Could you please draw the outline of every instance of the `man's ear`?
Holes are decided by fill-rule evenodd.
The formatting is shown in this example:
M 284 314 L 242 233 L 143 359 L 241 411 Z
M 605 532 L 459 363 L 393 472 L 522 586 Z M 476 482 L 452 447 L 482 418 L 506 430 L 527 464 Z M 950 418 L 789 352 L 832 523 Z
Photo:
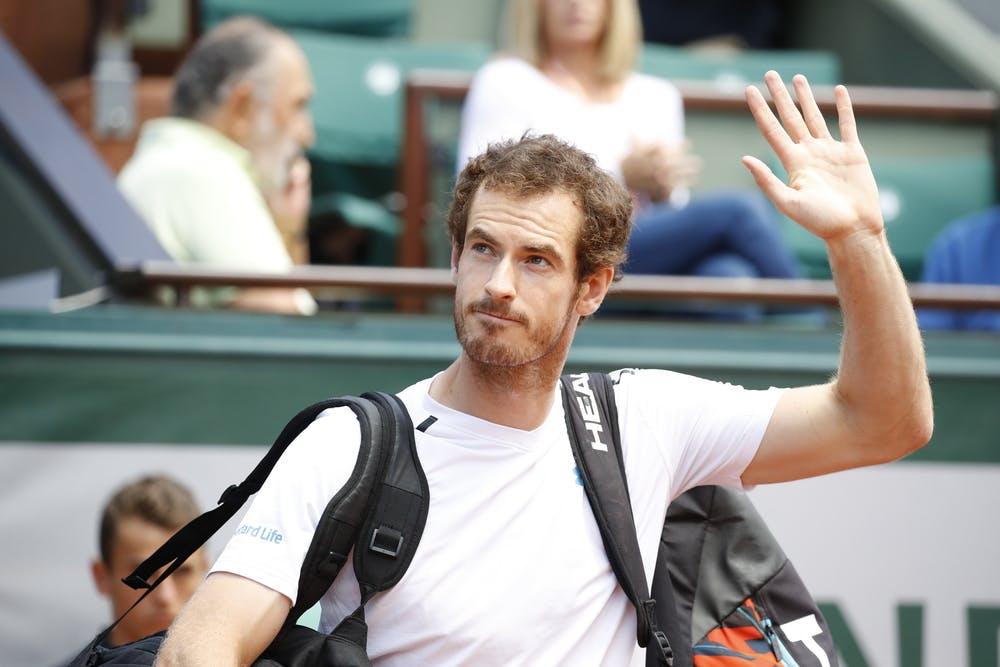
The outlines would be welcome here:
M 461 248 L 457 244 L 452 244 L 450 263 L 451 273 L 451 279 L 453 283 L 457 283 L 457 277 L 458 265 L 461 252 Z
M 597 268 L 592 274 L 582 281 L 580 295 L 577 301 L 576 312 L 584 318 L 595 313 L 603 301 L 613 281 L 614 275 L 614 268 L 606 266 Z
M 98 592 L 102 595 L 109 596 L 111 583 L 110 578 L 110 574 L 104 562 L 99 559 L 95 559 L 90 563 L 91 574 Z
M 226 116 L 226 123 L 230 129 L 229 135 L 239 144 L 246 145 L 253 133 L 255 121 L 260 109 L 260 103 L 256 96 L 253 86 L 249 81 L 243 80 L 234 85 L 227 95 L 223 103 Z

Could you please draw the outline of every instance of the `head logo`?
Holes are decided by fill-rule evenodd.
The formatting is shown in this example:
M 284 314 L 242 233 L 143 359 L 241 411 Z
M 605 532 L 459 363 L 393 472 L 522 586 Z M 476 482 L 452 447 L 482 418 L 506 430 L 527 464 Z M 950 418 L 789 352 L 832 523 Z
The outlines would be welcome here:
M 586 429 L 591 435 L 590 446 L 596 451 L 608 452 L 608 445 L 603 442 L 602 438 L 605 428 L 601 421 L 600 412 L 587 373 L 571 375 L 572 385 L 577 403 Z

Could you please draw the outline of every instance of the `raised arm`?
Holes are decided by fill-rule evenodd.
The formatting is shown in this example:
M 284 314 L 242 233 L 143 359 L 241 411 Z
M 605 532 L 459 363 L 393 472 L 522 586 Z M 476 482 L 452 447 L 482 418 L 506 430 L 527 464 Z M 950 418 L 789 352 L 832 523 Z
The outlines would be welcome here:
M 874 177 L 859 138 L 849 94 L 842 85 L 835 88 L 840 140 L 833 139 L 804 76 L 792 78 L 801 114 L 777 73 L 768 72 L 764 79 L 778 113 L 777 119 L 756 87 L 747 87 L 747 101 L 759 128 L 787 171 L 789 184 L 782 183 L 763 162 L 750 156 L 742 159 L 759 186 L 779 210 L 825 241 L 843 315 L 844 328 L 838 374 L 826 385 L 789 389 L 778 403 L 757 455 L 742 476 L 745 484 L 785 481 L 894 460 L 926 444 L 933 429 L 932 403 L 922 343 L 905 281 L 887 242 Z
M 159 652 L 154 667 L 233 667 L 250 665 L 271 642 L 284 622 L 290 608 L 290 601 L 281 594 L 251 580 L 224 572 L 215 572 L 207 578 L 175 619 Z

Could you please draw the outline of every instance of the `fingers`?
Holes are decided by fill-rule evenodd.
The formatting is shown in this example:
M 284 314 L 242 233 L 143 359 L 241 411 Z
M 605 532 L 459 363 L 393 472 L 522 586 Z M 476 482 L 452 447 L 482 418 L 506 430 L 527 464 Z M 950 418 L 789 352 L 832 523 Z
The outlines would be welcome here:
M 852 103 L 846 87 L 842 85 L 837 85 L 834 92 L 838 116 L 839 130 L 842 141 L 854 143 L 859 143 L 859 138 Z
M 760 90 L 755 86 L 747 86 L 745 94 L 748 105 L 761 134 L 781 160 L 791 144 L 789 137 L 773 113 Z
M 772 69 L 765 74 L 764 80 L 773 100 L 782 124 L 790 137 L 797 142 L 810 137 L 810 132 L 786 87 L 780 76 Z
M 747 167 L 759 188 L 774 204 L 780 212 L 787 214 L 789 208 L 790 198 L 794 197 L 797 193 L 786 185 L 773 173 L 771 169 L 760 160 L 751 156 L 744 156 L 741 161 Z
M 784 134 L 797 143 L 809 138 L 831 138 L 828 127 L 807 80 L 803 75 L 794 75 L 792 82 L 799 107 L 795 103 L 780 76 L 775 71 L 769 71 L 765 76 L 765 83 L 778 113 L 777 118 L 771 111 L 759 90 L 749 86 L 746 92 L 747 101 L 761 132 L 777 152 L 778 148 L 774 141 L 782 141 Z M 852 109 L 846 90 L 840 92 L 841 85 L 836 92 L 842 139 L 857 138 Z
M 805 76 L 801 75 L 795 75 L 792 81 L 802 114 L 811 136 L 818 138 L 830 138 L 831 136 L 825 120 L 816 102 L 809 84 Z
M 289 183 L 305 183 L 309 181 L 311 176 L 311 166 L 309 162 L 306 158 L 300 156 L 293 161 L 290 167 L 289 174 Z

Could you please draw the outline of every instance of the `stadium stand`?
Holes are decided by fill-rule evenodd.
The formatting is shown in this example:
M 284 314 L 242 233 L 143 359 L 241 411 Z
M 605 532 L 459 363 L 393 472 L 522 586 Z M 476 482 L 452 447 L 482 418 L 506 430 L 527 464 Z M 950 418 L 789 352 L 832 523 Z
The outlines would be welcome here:
M 411 17 L 415 0 L 285 0 L 281 3 L 270 0 L 200 0 L 202 27 L 206 29 L 228 17 L 240 14 L 254 15 L 286 29 L 307 28 L 335 33 L 387 37 L 404 37 L 410 35 Z

